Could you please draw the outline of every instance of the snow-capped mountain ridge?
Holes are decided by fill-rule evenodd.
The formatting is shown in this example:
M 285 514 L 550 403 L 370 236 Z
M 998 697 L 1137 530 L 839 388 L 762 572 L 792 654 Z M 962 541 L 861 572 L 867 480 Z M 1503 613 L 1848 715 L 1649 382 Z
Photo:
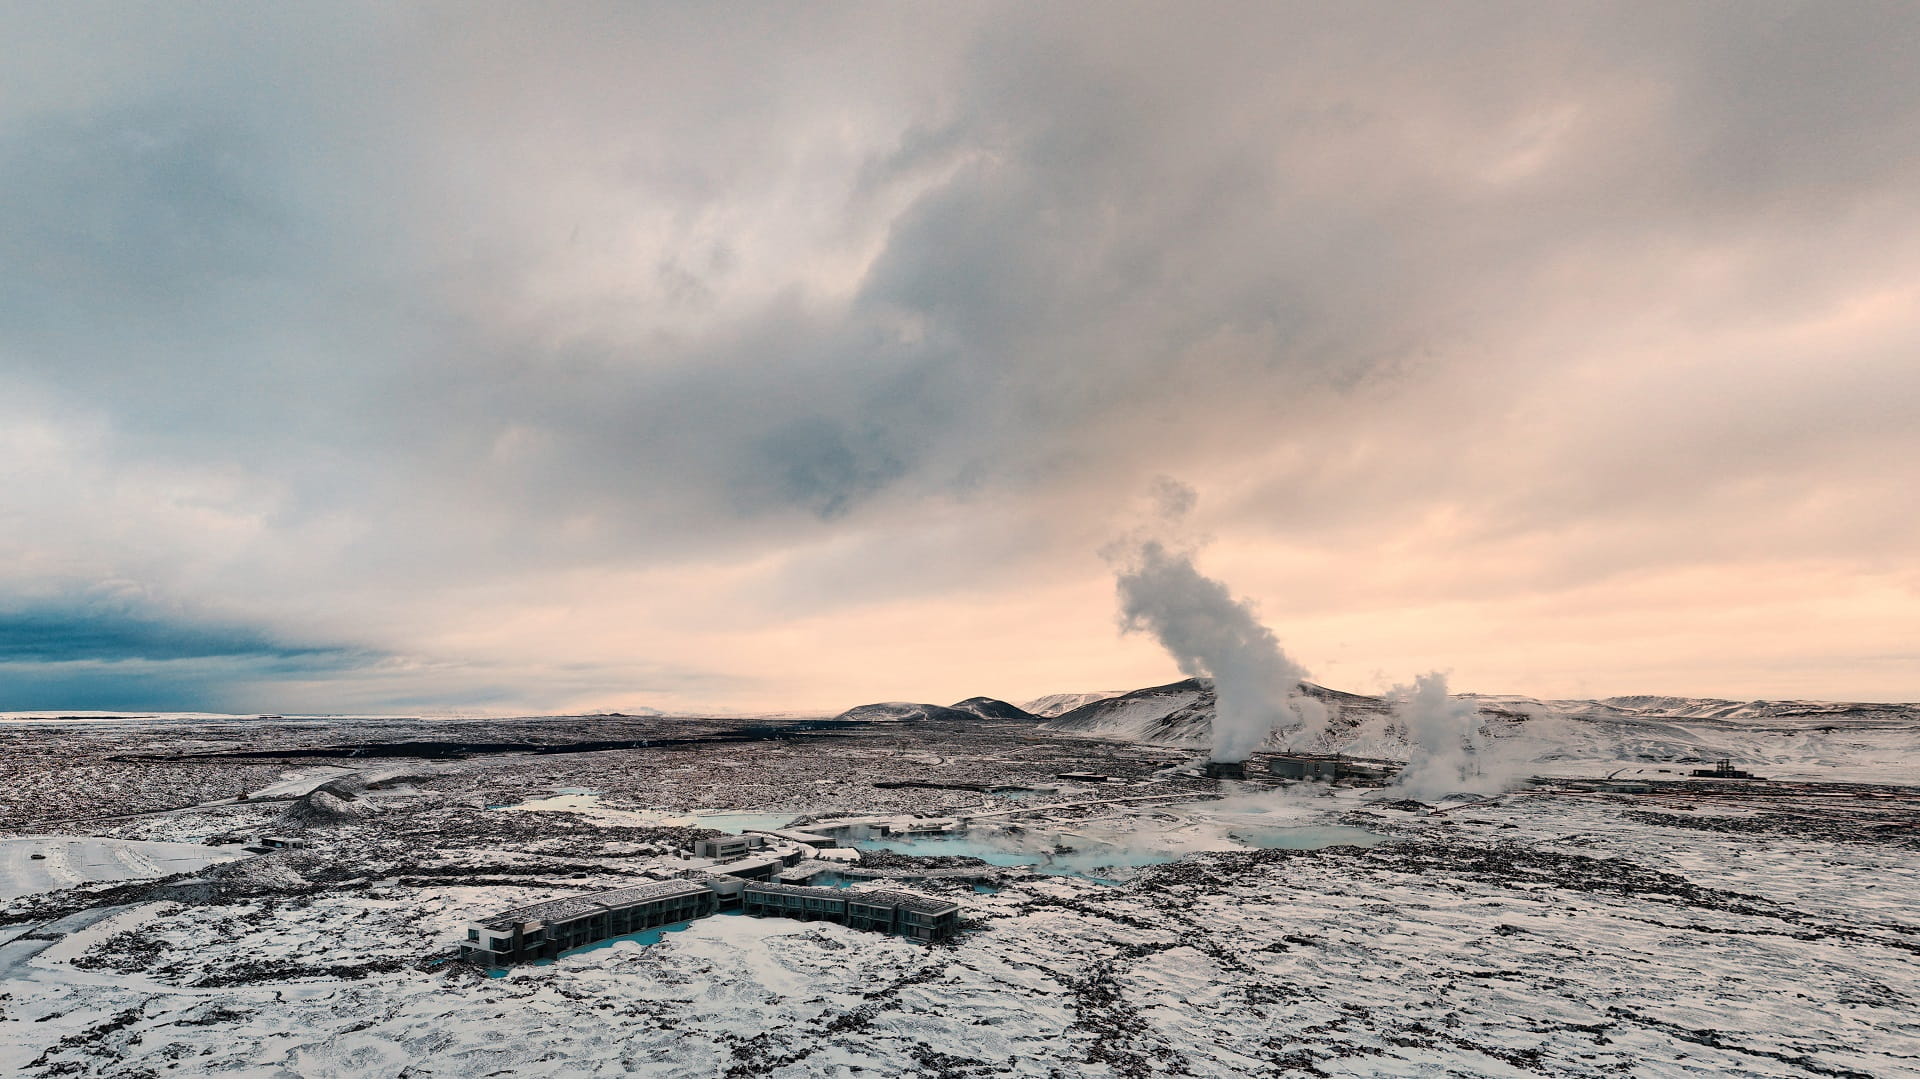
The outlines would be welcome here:
M 1893 703 L 1838 703 L 1803 701 L 1734 701 L 1652 696 L 1619 697 L 1602 700 L 1543 700 L 1514 695 L 1455 694 L 1456 699 L 1475 702 L 1489 732 L 1499 739 L 1519 737 L 1528 740 L 1542 770 L 1642 764 L 1676 766 L 1728 757 L 1756 767 L 1764 774 L 1784 777 L 1830 776 L 1841 767 L 1857 779 L 1920 780 L 1920 705 Z M 1198 748 L 1210 745 L 1214 703 L 1211 681 L 1198 678 L 1134 691 L 1085 705 L 1040 724 L 1043 729 L 1091 737 Z M 1301 683 L 1301 692 L 1329 707 L 1329 728 L 1312 749 L 1403 758 L 1409 747 L 1389 699 Z M 1286 734 L 1283 728 L 1267 745 L 1278 750 Z
M 1851 778 L 1920 782 L 1920 704 L 1756 700 L 1748 702 L 1652 695 L 1622 696 L 1598 700 L 1551 700 L 1514 695 L 1460 694 L 1455 698 L 1475 703 L 1489 732 L 1500 741 L 1521 737 L 1529 744 L 1528 755 L 1543 772 L 1666 766 L 1670 771 L 1725 757 L 1744 763 L 1764 775 L 1786 778 L 1832 777 L 1843 768 Z M 972 698 L 952 706 L 899 702 L 859 706 L 838 718 L 873 722 L 930 721 L 963 725 L 985 719 L 1030 719 L 1038 730 L 1081 737 L 1199 749 L 1210 746 L 1216 705 L 1212 681 L 1191 678 L 1112 695 L 1058 695 L 1027 703 L 1042 707 L 1078 696 L 1093 698 L 1052 716 L 989 698 Z M 1328 708 L 1328 729 L 1310 749 L 1404 759 L 1411 747 L 1387 697 L 1345 692 L 1302 681 L 1299 692 Z M 1282 726 L 1266 748 L 1282 749 L 1288 731 Z
M 1052 718 L 1093 702 L 1119 696 L 1127 691 L 1104 691 L 1051 694 L 1022 703 L 1021 708 L 1040 717 Z

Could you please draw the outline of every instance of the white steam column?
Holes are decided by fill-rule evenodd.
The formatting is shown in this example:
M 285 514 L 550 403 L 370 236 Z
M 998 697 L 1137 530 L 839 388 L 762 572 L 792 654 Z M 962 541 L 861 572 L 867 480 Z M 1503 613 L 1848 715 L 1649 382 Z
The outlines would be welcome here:
M 1167 538 L 1196 502 L 1192 489 L 1164 477 L 1155 483 L 1157 510 L 1153 523 L 1109 548 L 1106 554 L 1116 563 L 1118 592 L 1125 631 L 1151 633 L 1188 676 L 1211 676 L 1218 706 L 1212 726 L 1211 762 L 1242 763 L 1286 720 L 1297 727 L 1288 741 L 1305 745 L 1324 730 L 1326 712 L 1319 702 L 1301 699 L 1298 685 L 1307 672 L 1283 652 L 1275 635 L 1258 621 L 1248 603 L 1235 599 L 1223 583 L 1206 577 L 1194 567 L 1191 547 L 1177 547 Z

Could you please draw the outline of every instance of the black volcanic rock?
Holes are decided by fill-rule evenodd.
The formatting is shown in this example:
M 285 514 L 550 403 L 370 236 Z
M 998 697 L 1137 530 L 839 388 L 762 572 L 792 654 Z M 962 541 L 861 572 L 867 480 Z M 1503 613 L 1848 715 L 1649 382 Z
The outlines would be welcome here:
M 1005 701 L 983 696 L 975 696 L 951 705 L 952 709 L 988 719 L 1022 720 L 1037 721 L 1043 718 Z
M 322 785 L 291 803 L 275 821 L 275 827 L 281 829 L 298 829 L 355 822 L 372 815 L 371 807 L 346 785 L 336 781 Z

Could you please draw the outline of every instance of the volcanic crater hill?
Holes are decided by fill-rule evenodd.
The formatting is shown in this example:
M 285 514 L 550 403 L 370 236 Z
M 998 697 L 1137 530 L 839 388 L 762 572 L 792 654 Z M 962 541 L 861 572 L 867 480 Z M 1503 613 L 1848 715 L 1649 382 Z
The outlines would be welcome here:
M 882 702 L 856 706 L 832 718 L 835 722 L 892 723 L 927 721 L 949 723 L 965 723 L 980 719 L 1038 721 L 1042 718 L 1006 701 L 983 696 L 975 696 L 948 706 L 911 702 Z
M 1041 717 L 1021 707 L 1002 700 L 981 696 L 975 696 L 956 703 L 950 708 L 987 719 L 1039 721 Z
M 970 724 L 978 719 L 975 714 L 947 707 L 923 703 L 895 701 L 874 703 L 856 706 L 832 718 L 832 722 L 875 723 L 888 723 L 931 722 L 951 724 Z
M 1209 741 L 1217 704 L 1212 680 L 1198 677 L 1142 689 L 1087 703 L 1042 723 L 1043 728 L 1150 743 L 1201 744 Z M 1327 705 L 1332 732 L 1342 733 L 1371 718 L 1389 716 L 1392 708 L 1384 699 L 1335 690 L 1303 681 L 1298 692 Z

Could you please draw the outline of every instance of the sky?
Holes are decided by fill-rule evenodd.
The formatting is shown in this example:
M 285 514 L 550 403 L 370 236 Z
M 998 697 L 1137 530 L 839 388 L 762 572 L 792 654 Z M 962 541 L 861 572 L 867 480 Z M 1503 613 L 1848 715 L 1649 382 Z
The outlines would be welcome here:
M 1560 698 L 1636 694 L 1920 701 L 1920 7 L 1899 3 L 614 4 L 130 4 L 0 5 L 0 649 L 0 708 L 298 712 L 834 711 L 862 702 L 1127 689 L 1180 677 L 1150 637 L 1123 633 L 1109 548 L 1168 479 L 1193 489 L 1199 567 L 1246 601 L 1315 682 L 1364 693 L 1444 670 L 1456 689 Z

